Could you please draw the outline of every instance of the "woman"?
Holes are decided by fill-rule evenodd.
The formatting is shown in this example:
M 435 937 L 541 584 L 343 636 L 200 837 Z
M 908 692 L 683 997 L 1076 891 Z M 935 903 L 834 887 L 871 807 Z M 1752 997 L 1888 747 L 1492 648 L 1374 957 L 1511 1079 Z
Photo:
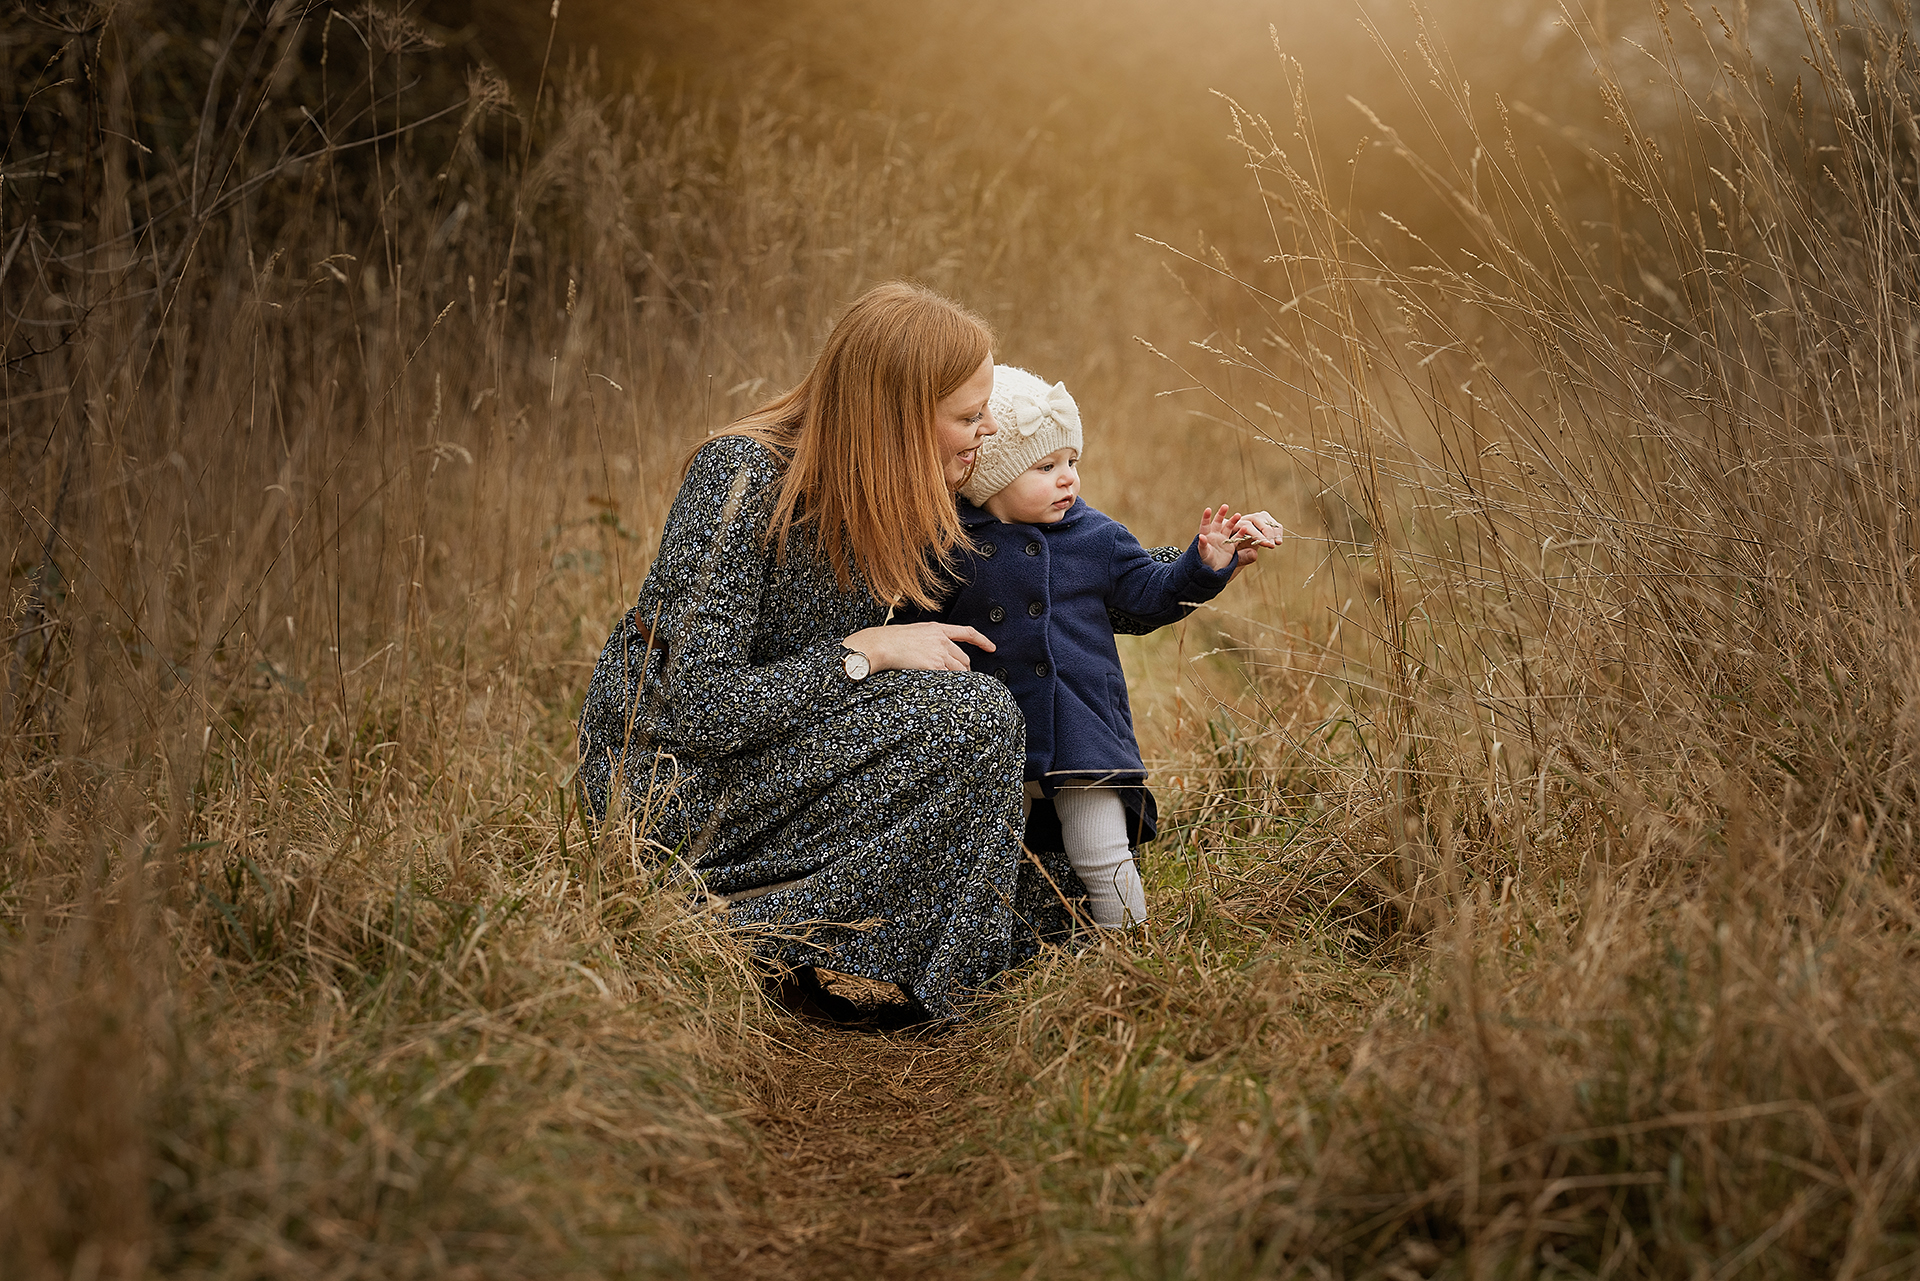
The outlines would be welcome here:
M 951 494 L 967 477 L 979 439 L 997 430 L 986 406 L 994 382 L 990 332 L 981 320 L 931 291 L 898 282 L 872 289 L 848 309 L 800 385 L 697 448 L 635 607 L 616 625 L 592 677 L 582 714 L 580 783 L 595 815 L 620 814 L 689 868 L 706 890 L 731 900 L 730 919 L 753 932 L 755 950 L 775 967 L 810 977 L 812 965 L 898 984 L 935 1019 L 952 1018 L 965 998 L 1069 928 L 1063 895 L 1082 892 L 1062 857 L 1037 865 L 1021 857 L 1023 722 L 1003 684 L 972 672 L 961 643 L 993 649 L 975 629 L 938 623 L 884 626 L 889 603 L 932 606 L 944 562 L 965 537 Z

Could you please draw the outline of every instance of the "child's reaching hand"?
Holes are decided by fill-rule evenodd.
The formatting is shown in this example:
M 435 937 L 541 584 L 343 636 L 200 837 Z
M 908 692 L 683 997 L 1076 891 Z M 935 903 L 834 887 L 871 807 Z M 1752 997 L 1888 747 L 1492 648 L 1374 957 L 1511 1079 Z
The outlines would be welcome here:
M 1257 560 L 1257 547 L 1276 547 L 1284 536 L 1283 527 L 1265 510 L 1248 514 L 1231 513 L 1227 504 L 1203 510 L 1198 537 L 1201 558 L 1211 568 L 1217 571 L 1249 564 Z

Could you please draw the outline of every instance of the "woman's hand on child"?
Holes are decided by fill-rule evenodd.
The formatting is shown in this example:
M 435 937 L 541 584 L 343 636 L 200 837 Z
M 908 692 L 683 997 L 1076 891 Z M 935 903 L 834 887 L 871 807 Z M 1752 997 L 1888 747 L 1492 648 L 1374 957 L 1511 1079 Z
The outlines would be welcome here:
M 1284 536 L 1283 526 L 1266 511 L 1245 514 L 1233 513 L 1225 503 L 1219 507 L 1203 509 L 1198 538 L 1201 557 L 1208 566 L 1216 571 L 1252 563 L 1259 557 L 1256 548 L 1277 546 Z
M 974 628 L 933 622 L 900 624 L 864 629 L 847 637 L 843 644 L 867 656 L 872 671 L 897 670 L 965 671 L 971 668 L 971 657 L 959 647 L 962 642 L 990 652 L 996 648 L 992 642 Z

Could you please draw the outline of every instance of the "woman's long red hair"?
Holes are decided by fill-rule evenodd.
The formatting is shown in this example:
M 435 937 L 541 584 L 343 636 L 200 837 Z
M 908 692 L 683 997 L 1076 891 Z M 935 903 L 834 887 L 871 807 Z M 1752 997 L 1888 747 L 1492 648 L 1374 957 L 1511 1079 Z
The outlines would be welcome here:
M 854 302 L 833 329 L 811 369 L 797 386 L 720 432 L 750 437 L 779 451 L 788 462 L 767 535 L 783 557 L 790 533 L 805 528 L 818 553 L 832 565 L 841 587 L 850 587 L 856 566 L 876 598 L 891 603 L 936 604 L 941 566 L 964 538 L 935 434 L 935 405 L 962 385 L 992 353 L 992 334 L 984 320 L 924 286 L 897 281 L 874 288 Z

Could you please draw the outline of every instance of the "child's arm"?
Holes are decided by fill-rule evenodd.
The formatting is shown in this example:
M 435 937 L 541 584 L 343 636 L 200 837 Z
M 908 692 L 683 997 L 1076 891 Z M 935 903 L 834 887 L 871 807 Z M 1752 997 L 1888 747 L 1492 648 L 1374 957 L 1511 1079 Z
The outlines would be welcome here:
M 1258 557 L 1254 547 L 1276 545 L 1283 531 L 1268 513 L 1236 514 L 1224 505 L 1204 510 L 1198 536 L 1185 552 L 1167 562 L 1142 549 L 1130 535 L 1123 535 L 1115 549 L 1113 588 L 1109 601 L 1110 615 L 1139 625 L 1115 628 L 1137 634 L 1185 618 L 1195 604 L 1209 600 L 1223 588 L 1240 566 Z
M 1277 546 L 1285 534 L 1282 526 L 1265 510 L 1249 514 L 1229 514 L 1229 507 L 1223 503 L 1219 508 L 1203 509 L 1197 541 L 1202 559 L 1213 570 L 1237 569 L 1258 559 L 1257 548 L 1271 548 Z
M 1107 613 L 1110 626 L 1116 635 L 1147 635 L 1165 623 L 1144 622 L 1109 606 Z M 1162 564 L 1170 564 L 1180 558 L 1183 549 L 1169 545 L 1146 549 L 1148 555 L 1154 560 Z M 1191 608 L 1182 606 L 1179 617 L 1184 617 L 1191 612 Z

